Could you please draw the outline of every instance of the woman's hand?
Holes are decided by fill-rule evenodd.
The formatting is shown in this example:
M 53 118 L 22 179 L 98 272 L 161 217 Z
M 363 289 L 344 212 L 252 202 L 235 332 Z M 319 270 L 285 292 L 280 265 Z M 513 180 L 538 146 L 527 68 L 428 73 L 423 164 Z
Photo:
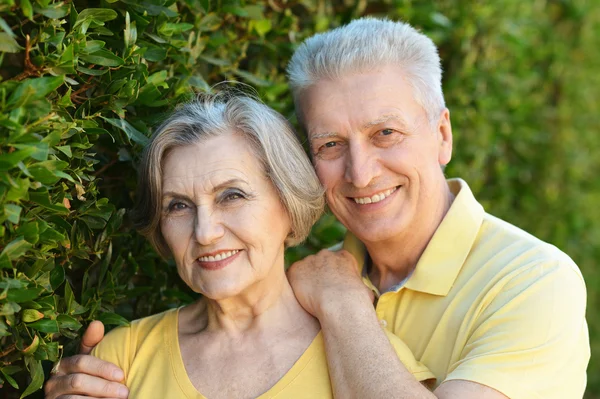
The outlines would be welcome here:
M 94 321 L 89 326 L 82 339 L 80 354 L 62 359 L 53 371 L 53 376 L 45 383 L 45 399 L 119 398 L 128 398 L 128 389 L 121 383 L 125 377 L 122 370 L 113 364 L 97 358 L 89 354 L 92 350 L 104 337 L 104 325 L 98 321 Z
M 305 310 L 319 319 L 330 311 L 336 311 L 337 305 L 357 301 L 373 304 L 374 295 L 364 284 L 359 274 L 356 261 L 350 253 L 344 250 L 334 252 L 327 250 L 322 250 L 316 254 L 309 256 L 293 264 L 288 271 L 287 275 L 296 297 Z

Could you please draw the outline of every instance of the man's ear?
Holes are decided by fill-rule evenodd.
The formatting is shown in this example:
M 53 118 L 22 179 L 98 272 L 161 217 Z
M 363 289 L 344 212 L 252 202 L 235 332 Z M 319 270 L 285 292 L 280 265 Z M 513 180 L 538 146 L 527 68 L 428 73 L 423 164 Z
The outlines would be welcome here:
M 438 159 L 440 165 L 446 165 L 450 162 L 452 155 L 452 143 L 453 145 L 452 129 L 450 119 L 450 112 L 446 107 L 441 113 L 436 126 L 436 133 L 438 137 L 439 148 Z

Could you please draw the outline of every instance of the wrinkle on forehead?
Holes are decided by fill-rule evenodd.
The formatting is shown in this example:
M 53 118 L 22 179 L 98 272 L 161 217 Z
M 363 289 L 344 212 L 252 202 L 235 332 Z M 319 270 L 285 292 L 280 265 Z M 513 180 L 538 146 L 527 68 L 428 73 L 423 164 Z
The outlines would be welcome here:
M 410 125 L 402 115 L 395 113 L 391 113 L 389 114 L 385 114 L 372 120 L 363 123 L 360 128 L 361 132 L 378 125 L 385 123 L 389 121 L 393 121 L 401 125 L 401 128 L 408 129 Z M 317 129 L 309 129 L 309 136 L 310 140 L 314 140 L 326 138 L 332 138 L 339 137 L 340 133 L 335 131 L 317 132 Z
M 162 182 L 164 192 L 192 191 L 193 192 L 211 193 L 224 184 L 228 182 L 233 183 L 239 183 L 251 185 L 251 178 L 247 173 L 236 168 L 222 167 L 224 168 L 215 169 L 205 172 L 197 173 L 193 171 L 190 173 L 174 173 L 163 177 Z

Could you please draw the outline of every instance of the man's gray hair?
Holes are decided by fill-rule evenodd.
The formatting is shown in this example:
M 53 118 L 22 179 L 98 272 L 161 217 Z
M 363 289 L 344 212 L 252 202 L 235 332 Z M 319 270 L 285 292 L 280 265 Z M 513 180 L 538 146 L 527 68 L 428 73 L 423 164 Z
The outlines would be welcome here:
M 286 241 L 287 246 L 296 245 L 306 238 L 312 226 L 320 216 L 324 207 L 323 189 L 310 162 L 296 136 L 292 127 L 284 117 L 261 102 L 246 96 L 230 93 L 200 95 L 195 101 L 181 105 L 157 130 L 144 152 L 140 168 L 136 206 L 132 213 L 132 219 L 136 228 L 149 240 L 162 257 L 168 257 L 170 252 L 160 230 L 162 183 L 162 162 L 170 150 L 179 147 L 191 145 L 219 135 L 234 132 L 245 138 L 257 157 L 265 174 L 275 187 L 291 221 L 291 232 Z M 257 225 L 257 229 L 265 228 Z
M 440 113 L 445 107 L 445 103 L 441 85 L 442 69 L 437 49 L 432 40 L 406 23 L 368 17 L 364 17 L 353 21 L 346 25 L 308 38 L 295 52 L 288 66 L 287 72 L 297 109 L 299 112 L 299 99 L 303 90 L 324 79 L 335 80 L 351 73 L 365 72 L 389 65 L 397 65 L 411 87 L 415 101 L 423 107 L 432 123 L 436 122 Z

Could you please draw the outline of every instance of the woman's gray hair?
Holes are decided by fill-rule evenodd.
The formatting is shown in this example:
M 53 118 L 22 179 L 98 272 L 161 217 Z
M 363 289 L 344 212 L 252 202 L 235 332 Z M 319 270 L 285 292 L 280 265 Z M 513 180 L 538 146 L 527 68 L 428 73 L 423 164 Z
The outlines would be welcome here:
M 132 213 L 132 219 L 136 228 L 147 237 L 159 254 L 165 258 L 170 256 L 170 251 L 160 231 L 162 184 L 162 162 L 169 151 L 175 148 L 194 144 L 211 137 L 226 133 L 237 132 L 247 139 L 264 169 L 266 175 L 274 185 L 291 220 L 291 232 L 286 241 L 287 246 L 297 245 L 307 237 L 312 226 L 320 216 L 324 207 L 323 189 L 310 162 L 296 136 L 292 127 L 284 117 L 264 104 L 250 97 L 229 93 L 200 95 L 195 101 L 181 105 L 174 112 L 157 130 L 143 154 L 139 174 L 137 202 Z
M 388 65 L 397 65 L 403 73 L 413 91 L 414 98 L 425 110 L 431 123 L 436 123 L 440 113 L 445 107 L 445 103 L 441 84 L 442 70 L 437 48 L 432 40 L 406 23 L 368 17 L 364 17 L 353 21 L 346 25 L 327 32 L 315 35 L 305 40 L 295 52 L 287 68 L 290 84 L 298 112 L 299 100 L 303 90 L 323 79 L 338 79 L 350 73 L 370 71 Z M 297 117 L 302 118 L 299 111 Z

